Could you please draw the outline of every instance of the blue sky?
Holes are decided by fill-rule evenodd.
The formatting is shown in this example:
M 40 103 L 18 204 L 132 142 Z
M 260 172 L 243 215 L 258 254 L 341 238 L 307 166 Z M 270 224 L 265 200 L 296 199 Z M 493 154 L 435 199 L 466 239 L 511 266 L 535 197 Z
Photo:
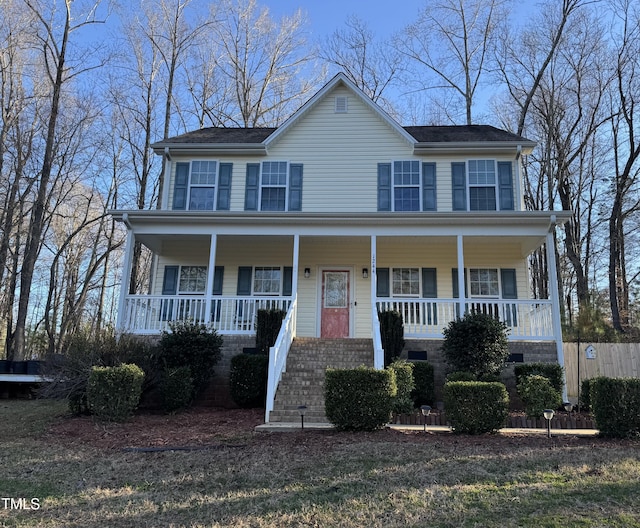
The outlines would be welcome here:
M 277 18 L 283 15 L 293 13 L 298 7 L 306 12 L 309 22 L 309 27 L 314 38 L 327 36 L 339 28 L 344 28 L 344 23 L 347 17 L 354 14 L 367 23 L 370 28 L 382 37 L 388 36 L 415 20 L 418 12 L 425 4 L 425 0 L 403 0 L 399 2 L 390 0 L 259 0 L 259 4 L 268 7 L 272 15 Z

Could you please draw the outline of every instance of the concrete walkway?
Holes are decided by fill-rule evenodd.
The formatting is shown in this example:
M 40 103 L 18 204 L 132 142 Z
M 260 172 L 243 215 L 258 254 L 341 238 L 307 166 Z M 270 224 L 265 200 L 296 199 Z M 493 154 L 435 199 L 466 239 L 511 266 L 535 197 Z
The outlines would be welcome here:
M 255 432 L 301 432 L 301 423 L 280 423 L 276 422 L 260 425 L 255 428 Z M 552 428 L 551 431 L 552 436 L 568 436 L 593 437 L 598 435 L 598 430 L 594 429 L 558 429 Z M 502 434 L 537 435 L 547 435 L 547 430 L 543 428 L 503 428 L 498 431 Z M 410 425 L 388 424 L 386 427 L 392 430 L 403 431 L 424 431 L 424 425 Z M 313 431 L 325 431 L 334 429 L 333 424 L 319 423 L 305 423 L 303 429 Z M 430 433 L 444 434 L 452 432 L 451 427 L 447 426 L 440 426 L 428 425 L 425 430 Z

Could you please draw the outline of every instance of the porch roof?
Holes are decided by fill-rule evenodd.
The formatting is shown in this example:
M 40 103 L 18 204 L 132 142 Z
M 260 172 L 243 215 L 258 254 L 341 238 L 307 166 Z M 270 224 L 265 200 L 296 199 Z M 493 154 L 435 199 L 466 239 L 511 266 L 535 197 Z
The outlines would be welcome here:
M 468 212 L 463 214 L 454 212 L 401 214 L 395 213 L 315 213 L 221 212 L 147 210 L 109 211 L 114 219 L 124 223 L 146 245 L 153 246 L 150 237 L 180 235 L 252 235 L 263 236 L 286 235 L 317 236 L 434 236 L 511 237 L 520 238 L 525 253 L 539 247 L 547 233 L 557 225 L 562 225 L 571 218 L 571 211 Z

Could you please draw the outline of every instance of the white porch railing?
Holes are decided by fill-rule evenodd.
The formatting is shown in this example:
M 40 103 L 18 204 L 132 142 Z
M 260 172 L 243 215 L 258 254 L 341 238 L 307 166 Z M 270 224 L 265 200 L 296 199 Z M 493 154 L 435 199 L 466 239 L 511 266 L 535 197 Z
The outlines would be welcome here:
M 211 297 L 210 312 L 207 311 L 207 299 L 203 296 L 189 296 L 177 295 L 171 296 L 131 295 L 126 297 L 121 331 L 126 333 L 143 334 L 154 334 L 169 329 L 169 322 L 187 320 L 204 323 L 209 323 L 221 334 L 255 334 L 256 317 L 258 309 L 280 309 L 287 311 L 291 303 L 291 297 Z
M 297 298 L 294 298 L 284 319 L 279 333 L 275 343 L 269 350 L 269 363 L 267 389 L 265 415 L 265 423 L 269 423 L 270 413 L 273 409 L 276 392 L 283 373 L 286 369 L 286 363 L 288 352 L 296 335 L 297 305 Z
M 509 335 L 509 340 L 554 340 L 552 312 L 552 300 L 494 300 L 466 299 L 465 303 L 467 311 L 481 312 L 492 315 L 505 323 L 510 330 Z M 443 338 L 443 329 L 460 315 L 460 299 L 401 299 L 377 298 L 376 303 L 379 312 L 391 310 L 399 312 L 403 316 L 405 337 L 416 338 Z

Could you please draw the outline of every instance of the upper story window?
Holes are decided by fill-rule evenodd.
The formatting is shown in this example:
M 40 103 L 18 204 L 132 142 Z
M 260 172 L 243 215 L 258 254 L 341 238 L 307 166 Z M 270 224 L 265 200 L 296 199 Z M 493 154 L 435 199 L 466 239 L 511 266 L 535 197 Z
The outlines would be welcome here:
M 422 163 L 418 160 L 404 160 L 391 163 L 378 163 L 378 211 L 437 211 L 436 183 L 436 163 Z
M 478 159 L 465 162 L 455 162 L 451 163 L 452 171 L 452 206 L 454 211 L 481 211 L 514 210 L 514 191 L 513 186 L 512 163 L 493 160 Z
M 245 194 L 245 210 L 254 211 L 302 211 L 302 183 L 303 165 L 291 163 L 284 161 L 264 161 L 259 164 L 248 163 L 247 168 Z
M 212 160 L 194 160 L 190 162 L 176 162 L 176 168 L 173 193 L 173 210 L 228 210 L 230 205 L 230 198 L 232 167 L 232 163 L 222 163 Z

